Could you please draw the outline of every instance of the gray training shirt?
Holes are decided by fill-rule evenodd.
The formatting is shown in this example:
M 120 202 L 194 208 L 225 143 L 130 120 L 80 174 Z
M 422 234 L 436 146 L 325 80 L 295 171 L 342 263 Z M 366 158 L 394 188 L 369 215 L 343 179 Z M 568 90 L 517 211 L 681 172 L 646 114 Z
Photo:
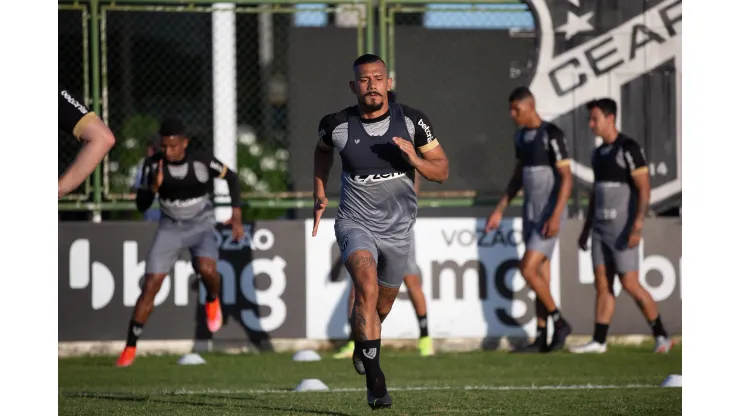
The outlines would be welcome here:
M 353 221 L 375 234 L 391 236 L 410 232 L 417 213 L 417 201 L 413 186 L 414 170 L 402 157 L 402 152 L 392 141 L 392 137 L 401 137 L 412 142 L 418 151 L 423 153 L 439 146 L 430 122 L 422 112 L 401 104 L 391 103 L 389 112 L 377 118 L 366 120 L 360 118 L 357 106 L 349 107 L 339 112 L 324 116 L 319 125 L 319 140 L 322 146 L 336 149 L 342 158 L 341 197 L 336 219 Z
M 523 180 L 522 185 L 524 196 L 523 218 L 527 223 L 541 224 L 548 220 L 556 205 L 561 180 L 556 168 L 569 165 L 569 156 L 564 134 L 558 127 L 551 123 L 543 122 L 539 128 L 532 129 L 524 128 L 518 130 L 515 138 L 516 158 L 523 164 Z
M 595 149 L 592 155 L 592 166 L 594 173 L 594 205 L 593 232 L 606 241 L 616 244 L 618 239 L 622 243 L 626 243 L 626 239 L 632 227 L 637 208 L 637 194 L 632 175 L 647 170 L 646 162 L 642 148 L 634 139 L 620 133 L 616 140 L 610 144 L 605 143 Z

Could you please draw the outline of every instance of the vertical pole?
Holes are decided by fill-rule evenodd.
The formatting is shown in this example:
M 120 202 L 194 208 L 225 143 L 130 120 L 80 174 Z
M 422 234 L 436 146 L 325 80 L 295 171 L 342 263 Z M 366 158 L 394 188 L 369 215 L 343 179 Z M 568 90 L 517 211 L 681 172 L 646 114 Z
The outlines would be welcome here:
M 99 0 L 90 0 L 91 16 L 91 30 L 90 37 L 91 49 L 92 83 L 92 107 L 94 112 L 100 116 L 102 115 L 100 102 L 101 94 L 100 71 L 100 29 Z M 102 202 L 101 169 L 101 163 L 96 168 L 93 175 L 93 195 L 94 201 L 93 218 L 93 222 L 100 222 L 102 219 L 101 206 Z
M 377 53 L 374 49 L 374 27 L 375 23 L 374 20 L 375 8 L 373 0 L 368 0 L 366 3 L 366 36 L 365 48 L 364 53 Z
M 237 171 L 236 143 L 237 135 L 236 98 L 236 31 L 234 3 L 216 3 L 212 15 L 212 57 L 214 156 L 233 170 Z M 214 184 L 217 201 L 227 200 L 219 195 L 228 195 L 228 186 L 223 179 L 215 179 Z M 230 218 L 232 211 L 230 207 L 218 207 L 215 211 L 216 218 L 220 223 Z
M 379 33 L 379 54 L 384 60 L 388 60 L 387 39 L 387 11 L 386 0 L 379 0 L 379 7 L 378 5 L 379 17 L 378 27 Z

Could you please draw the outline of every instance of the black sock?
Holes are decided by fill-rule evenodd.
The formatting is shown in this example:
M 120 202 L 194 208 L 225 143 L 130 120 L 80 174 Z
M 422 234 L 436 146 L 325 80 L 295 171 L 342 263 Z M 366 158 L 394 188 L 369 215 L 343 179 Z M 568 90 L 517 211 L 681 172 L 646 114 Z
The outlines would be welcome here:
M 366 384 L 367 388 L 375 398 L 379 398 L 383 397 L 387 394 L 387 390 L 385 381 L 385 377 L 380 367 L 380 351 L 381 339 L 361 341 L 356 344 L 360 350 L 362 360 L 366 373 Z
M 206 302 L 210 303 L 211 302 L 215 301 L 217 298 L 217 296 L 213 296 L 209 294 L 209 295 L 206 296 Z
M 537 345 L 546 345 L 547 343 L 547 326 L 540 326 L 538 325 L 537 327 L 535 339 L 534 343 Z
M 662 336 L 667 338 L 668 336 L 662 324 L 662 322 L 660 318 L 660 314 L 654 321 L 650 321 L 649 323 L 652 329 L 654 337 Z
M 601 344 L 605 344 L 608 330 L 609 326 L 608 324 L 601 324 L 597 323 L 596 322 L 593 336 L 593 340 Z
M 566 323 L 561 314 L 559 310 L 560 309 L 555 308 L 552 312 L 548 312 L 548 315 L 552 317 L 555 327 L 558 328 Z
M 428 325 L 427 316 L 425 315 L 417 315 L 417 317 L 419 324 L 420 334 L 420 338 L 427 337 L 429 336 L 428 331 Z
M 135 347 L 137 343 L 138 339 L 141 335 L 143 330 L 144 325 L 133 320 L 131 320 L 129 325 L 126 346 Z

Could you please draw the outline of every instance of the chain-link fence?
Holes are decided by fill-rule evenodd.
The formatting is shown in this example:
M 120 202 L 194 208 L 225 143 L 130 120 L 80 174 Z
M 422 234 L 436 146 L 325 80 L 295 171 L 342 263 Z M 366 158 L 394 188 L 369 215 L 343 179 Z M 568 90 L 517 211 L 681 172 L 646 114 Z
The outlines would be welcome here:
M 101 51 L 104 119 L 118 135 L 119 145 L 110 153 L 104 168 L 103 183 L 106 197 L 114 199 L 131 198 L 131 188 L 150 141 L 163 117 L 174 116 L 186 122 L 192 148 L 213 151 L 238 172 L 243 192 L 271 194 L 293 191 L 287 165 L 290 137 L 302 137 L 316 126 L 299 126 L 299 132 L 289 132 L 287 116 L 288 57 L 294 26 L 325 26 L 326 20 L 351 22 L 356 27 L 357 53 L 364 51 L 367 3 L 349 1 L 330 4 L 289 4 L 297 1 L 217 9 L 210 6 L 161 6 L 112 4 L 103 6 L 101 14 Z M 236 123 L 236 146 L 231 145 L 235 137 L 225 137 L 226 148 L 219 149 L 217 128 L 224 117 Z M 233 30 L 225 29 L 217 25 L 230 25 Z M 234 105 L 223 102 L 233 98 Z
M 74 4 L 59 4 L 58 17 L 58 81 L 60 88 L 65 88 L 75 96 L 85 101 L 86 105 L 90 106 L 89 93 L 88 25 L 89 13 L 86 5 Z M 58 143 L 58 172 L 60 176 L 74 160 L 81 147 L 81 143 L 72 136 L 60 131 Z M 91 192 L 90 179 L 87 179 L 83 184 L 64 199 L 86 199 Z
M 385 12 L 379 19 L 387 28 L 379 43 L 389 66 L 400 102 L 418 108 L 429 117 L 435 132 L 454 166 L 446 184 L 433 187 L 451 194 L 464 192 L 490 199 L 499 197 L 503 192 L 514 166 L 513 136 L 515 127 L 509 118 L 508 94 L 516 86 L 527 83 L 526 72 L 536 57 L 535 19 L 527 5 L 518 1 L 484 0 L 470 4 L 448 4 L 437 1 L 425 2 L 410 0 L 390 1 L 385 2 Z
M 231 0 L 229 10 L 205 0 L 138 0 L 110 1 L 87 0 L 93 6 L 63 5 L 59 7 L 59 42 L 60 82 L 89 103 L 99 99 L 103 117 L 119 140 L 104 162 L 100 194 L 87 183 L 77 197 L 102 194 L 104 203 L 130 200 L 136 175 L 162 117 L 174 116 L 186 121 L 194 148 L 211 151 L 237 170 L 249 202 L 262 200 L 264 206 L 296 207 L 311 206 L 310 157 L 320 116 L 354 104 L 345 84 L 351 77 L 350 61 L 367 50 L 378 53 L 387 61 L 399 101 L 426 112 L 453 165 L 448 182 L 434 189 L 456 207 L 494 201 L 504 190 L 514 164 L 513 136 L 515 128 L 510 119 L 507 96 L 514 87 L 525 85 L 534 91 L 542 116 L 564 128 L 576 163 L 574 171 L 581 182 L 589 182 L 589 157 L 594 139 L 585 122 L 584 100 L 602 96 L 614 97 L 621 105 L 620 121 L 645 147 L 658 186 L 680 184 L 680 1 L 621 0 L 618 7 L 603 7 L 590 3 L 544 1 L 478 0 L 465 4 L 440 0 L 330 0 L 311 4 L 303 0 Z M 79 142 L 65 136 L 60 137 L 59 170 L 65 169 L 79 149 Z M 100 81 L 99 97 L 87 90 Z M 100 34 L 87 38 L 96 24 Z M 99 61 L 100 77 L 91 76 Z M 99 19 L 88 19 L 100 10 Z

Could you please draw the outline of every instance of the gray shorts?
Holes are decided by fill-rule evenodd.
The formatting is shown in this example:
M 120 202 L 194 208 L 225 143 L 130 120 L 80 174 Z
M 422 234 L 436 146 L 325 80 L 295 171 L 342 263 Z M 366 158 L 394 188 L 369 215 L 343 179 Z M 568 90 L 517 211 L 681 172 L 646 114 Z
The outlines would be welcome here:
M 559 237 L 558 235 L 551 238 L 545 238 L 542 233 L 544 225 L 543 221 L 538 222 L 527 220 L 526 217 L 523 221 L 523 238 L 525 243 L 526 251 L 535 251 L 543 254 L 546 258 L 551 259 Z M 563 215 L 561 219 L 560 232 L 564 229 L 567 217 L 567 215 Z
M 344 264 L 349 256 L 359 250 L 366 250 L 371 253 L 377 265 L 378 283 L 384 287 L 396 288 L 401 286 L 406 270 L 412 232 L 402 235 L 385 236 L 381 237 L 371 233 L 363 226 L 352 220 L 341 219 L 335 221 L 334 227 L 336 239 L 342 254 L 342 263 Z
M 415 236 L 412 230 L 411 237 L 411 241 L 407 258 L 407 263 L 405 275 L 407 276 L 412 275 L 420 276 L 421 274 L 420 268 L 416 261 L 415 250 L 416 250 L 415 243 Z
M 204 220 L 179 224 L 175 223 L 161 223 L 157 231 L 152 245 L 148 253 L 146 263 L 146 274 L 152 274 L 169 273 L 179 257 L 181 251 L 187 247 L 190 252 L 195 269 L 195 257 L 211 258 L 217 260 L 219 256 L 217 241 L 213 221 Z
M 592 263 L 594 268 L 603 265 L 614 270 L 620 274 L 639 270 L 639 246 L 631 249 L 627 248 L 625 244 L 602 237 L 599 233 L 593 232 L 591 242 Z

